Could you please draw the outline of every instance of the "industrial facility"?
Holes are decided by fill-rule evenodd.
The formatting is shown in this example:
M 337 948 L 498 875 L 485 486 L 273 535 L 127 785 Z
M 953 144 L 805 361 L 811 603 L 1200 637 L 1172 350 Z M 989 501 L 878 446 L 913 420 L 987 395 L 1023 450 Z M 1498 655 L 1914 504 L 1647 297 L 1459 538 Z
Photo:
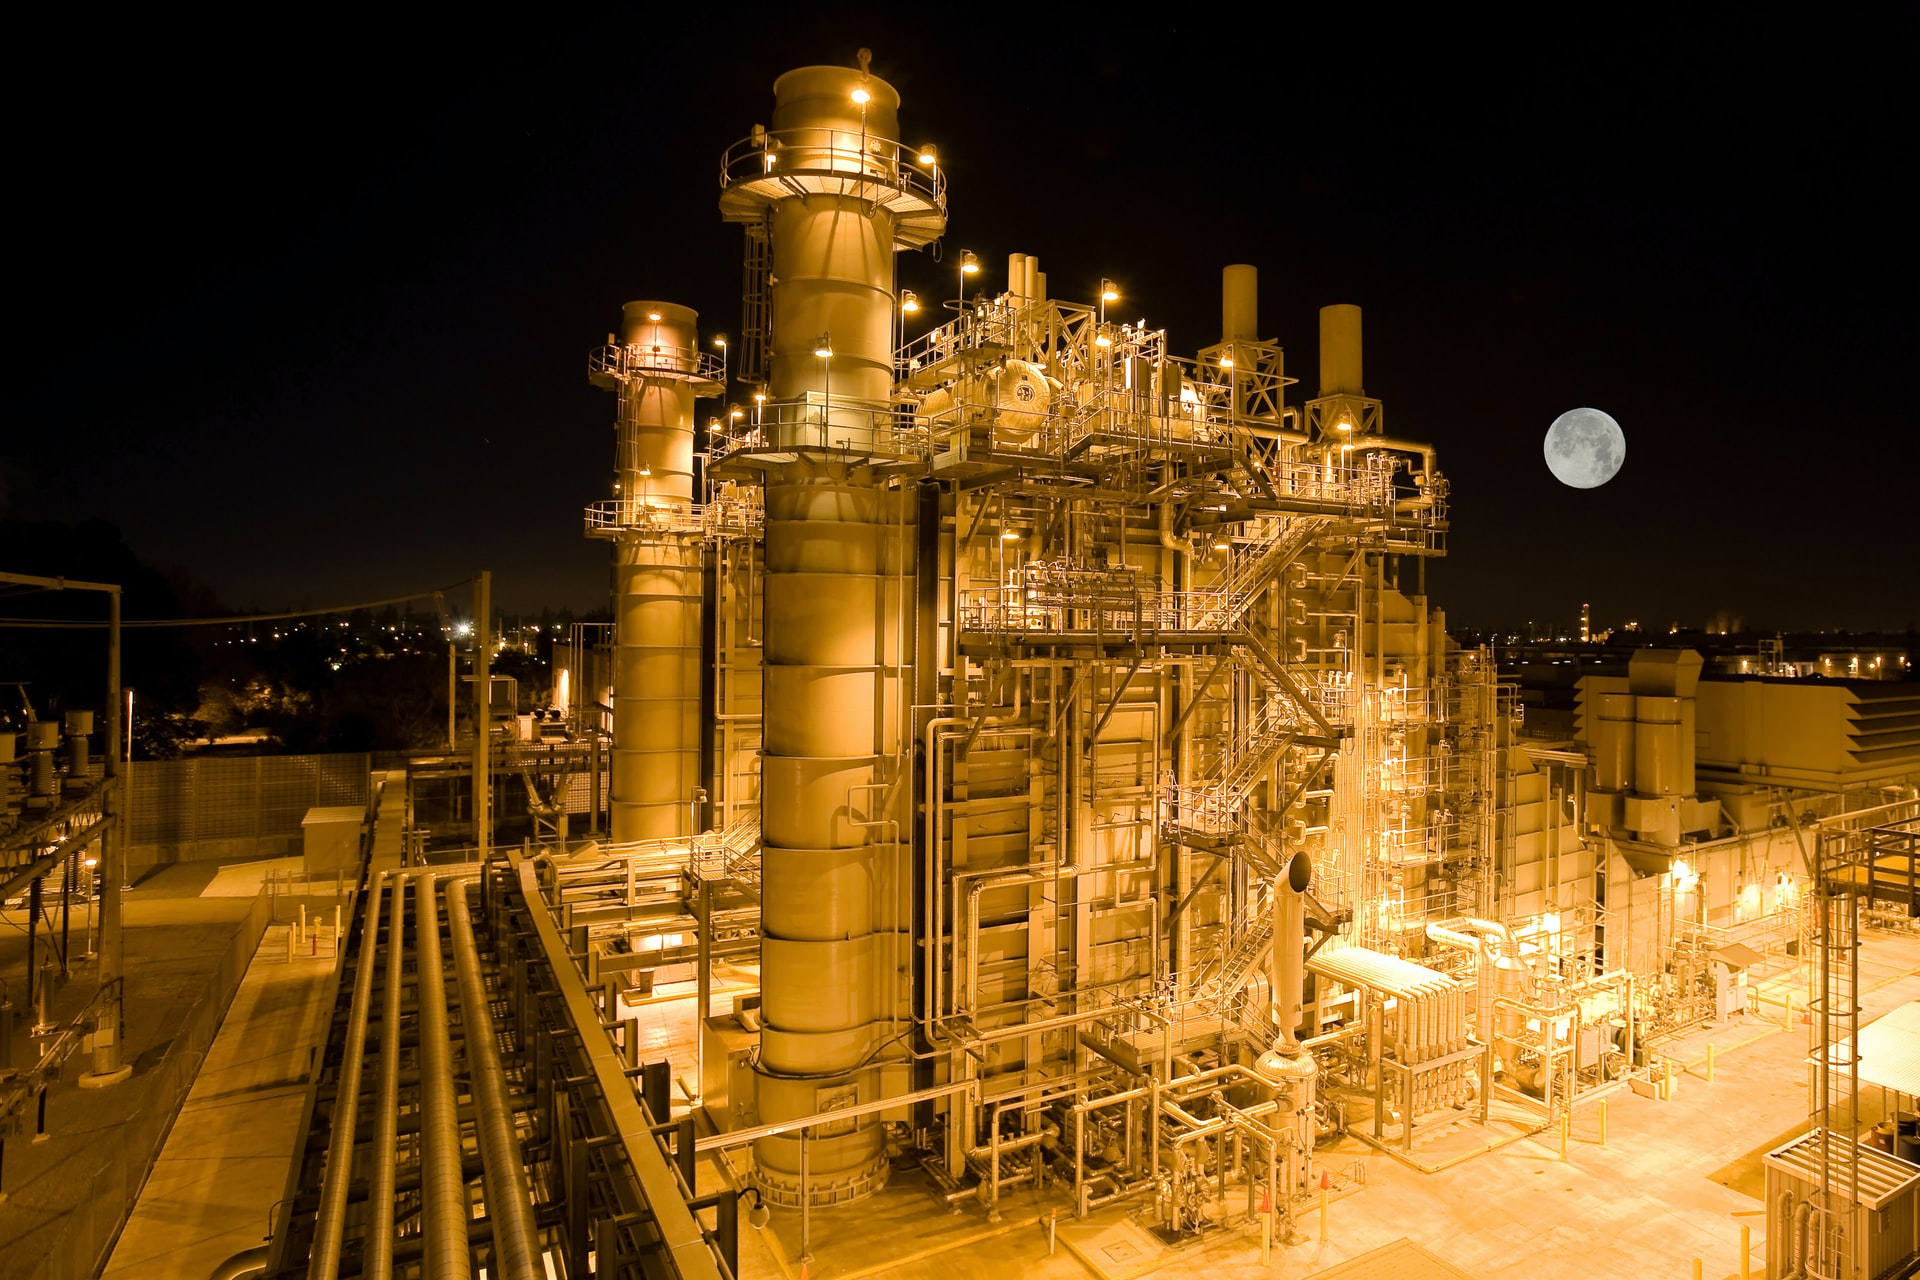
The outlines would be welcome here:
M 1305 369 L 1261 326 L 1256 265 L 1222 264 L 1218 339 L 1187 353 L 1128 305 L 1122 265 L 1071 263 L 1098 292 L 1064 297 L 1036 257 L 948 248 L 948 175 L 863 52 L 856 67 L 800 67 L 776 81 L 770 115 L 718 154 L 718 215 L 743 230 L 743 318 L 717 327 L 669 298 L 632 301 L 586 363 L 613 422 L 611 486 L 585 506 L 584 532 L 611 553 L 613 624 L 575 627 L 549 726 L 516 721 L 489 670 L 484 579 L 464 740 L 377 777 L 351 857 L 325 1021 L 282 1186 L 261 1195 L 263 1243 L 219 1274 L 316 1277 L 855 1276 L 974 1264 L 1016 1274 L 1130 1276 L 1242 1267 L 1283 1276 L 1480 1274 L 1449 1240 L 1387 1230 L 1422 1197 L 1528 1162 L 1657 1143 L 1662 1113 L 1609 1137 L 1607 1108 L 1696 1106 L 1732 1043 L 1765 1030 L 1791 1063 L 1778 1084 L 1793 1132 L 1755 1157 L 1749 1216 L 1727 1218 L 1707 1274 L 1857 1280 L 1908 1274 L 1920 1251 L 1920 1096 L 1920 1020 L 1869 1003 L 1881 954 L 1920 972 L 1920 686 L 1705 669 L 1694 649 L 1647 647 L 1578 679 L 1570 732 L 1534 725 L 1492 649 L 1458 645 L 1426 583 L 1453 520 L 1443 450 L 1366 391 L 1361 308 L 1324 305 Z M 106 774 L 88 763 L 85 716 L 0 739 L 9 897 L 73 880 L 81 851 L 111 832 L 118 686 L 105 703 Z M 120 967 L 83 1025 L 99 1087 L 116 1088 Z M 897 282 L 898 254 L 938 253 L 952 300 L 917 298 Z M 1407 1252 L 1326 1252 L 1331 1229 L 1412 1236 Z M 50 1077 L 15 1071 L 6 1116 L 24 1134 Z M 1618 1245 L 1648 1275 L 1701 1275 L 1699 1256 Z

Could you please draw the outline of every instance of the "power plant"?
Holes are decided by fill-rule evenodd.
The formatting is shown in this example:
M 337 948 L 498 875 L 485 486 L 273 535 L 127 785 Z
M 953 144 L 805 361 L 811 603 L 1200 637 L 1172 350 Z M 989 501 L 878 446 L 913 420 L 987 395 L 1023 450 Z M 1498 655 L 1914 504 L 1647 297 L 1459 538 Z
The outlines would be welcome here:
M 863 52 L 857 67 L 800 67 L 776 81 L 771 115 L 720 154 L 718 213 L 744 232 L 744 322 L 722 340 L 673 299 L 629 302 L 587 372 L 611 397 L 613 476 L 583 523 L 611 551 L 613 625 L 570 651 L 562 728 L 543 745 L 501 713 L 484 660 L 475 666 L 473 749 L 432 763 L 467 789 L 470 847 L 443 858 L 416 841 L 426 766 L 377 778 L 323 1038 L 265 1246 L 223 1274 L 278 1277 L 874 1275 L 921 1258 L 917 1223 L 1034 1224 L 997 1266 L 1119 1277 L 1224 1264 L 1310 1275 L 1343 1259 L 1289 1260 L 1335 1221 L 1389 1223 L 1424 1186 L 1585 1141 L 1610 1154 L 1639 1140 L 1607 1129 L 1607 1106 L 1672 1107 L 1746 1027 L 1790 1043 L 1808 1098 L 1795 1131 L 1753 1159 L 1753 1216 L 1725 1223 L 1727 1275 L 1880 1280 L 1920 1257 L 1920 1125 L 1899 1040 L 1870 1052 L 1874 946 L 1920 946 L 1920 692 L 1913 684 L 1711 674 L 1690 648 L 1639 648 L 1625 672 L 1576 673 L 1571 734 L 1541 732 L 1490 649 L 1458 645 L 1426 583 L 1453 520 L 1442 448 L 1366 391 L 1361 307 L 1320 308 L 1316 366 L 1293 373 L 1260 317 L 1256 265 L 1222 264 L 1218 338 L 1189 355 L 1129 309 L 1120 267 L 1076 261 L 1053 278 L 1100 279 L 1093 296 L 1063 296 L 1035 256 L 1013 251 L 997 283 L 974 253 L 948 248 L 948 174 Z M 8 867 L 33 868 L 56 775 L 52 731 L 31 733 Z M 954 296 L 942 306 L 899 287 L 896 255 L 938 253 Z M 495 844 L 488 805 L 523 790 L 534 835 Z M 82 785 L 74 829 L 113 811 Z M 1643 1275 L 1685 1274 L 1683 1257 L 1648 1259 Z

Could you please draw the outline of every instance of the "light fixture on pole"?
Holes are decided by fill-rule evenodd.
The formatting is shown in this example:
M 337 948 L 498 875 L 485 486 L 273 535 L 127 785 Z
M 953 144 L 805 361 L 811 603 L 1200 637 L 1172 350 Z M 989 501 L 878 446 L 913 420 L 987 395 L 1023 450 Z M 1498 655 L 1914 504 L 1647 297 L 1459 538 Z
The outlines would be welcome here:
M 823 427 L 830 422 L 831 392 L 830 385 L 832 349 L 830 332 L 823 332 L 816 341 L 813 354 L 823 361 L 823 408 L 822 419 Z
M 905 329 L 906 325 L 905 316 L 917 313 L 920 308 L 916 293 L 910 289 L 901 289 L 900 294 L 899 310 L 901 314 L 899 322 L 899 333 L 895 348 L 896 353 L 906 345 Z

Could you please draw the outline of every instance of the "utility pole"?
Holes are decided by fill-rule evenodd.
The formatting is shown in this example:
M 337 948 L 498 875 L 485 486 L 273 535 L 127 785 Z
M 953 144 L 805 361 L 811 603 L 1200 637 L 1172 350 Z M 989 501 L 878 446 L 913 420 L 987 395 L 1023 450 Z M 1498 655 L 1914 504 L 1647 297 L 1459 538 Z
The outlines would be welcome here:
M 476 579 L 474 632 L 475 640 L 474 683 L 473 812 L 475 820 L 477 857 L 483 863 L 489 855 L 491 842 L 490 713 L 490 571 L 481 570 Z

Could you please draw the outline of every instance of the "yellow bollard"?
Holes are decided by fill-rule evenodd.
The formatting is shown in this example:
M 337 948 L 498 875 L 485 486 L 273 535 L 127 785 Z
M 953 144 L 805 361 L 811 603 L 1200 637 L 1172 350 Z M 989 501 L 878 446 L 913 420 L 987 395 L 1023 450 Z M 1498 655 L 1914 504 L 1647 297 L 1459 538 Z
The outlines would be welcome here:
M 1599 1112 L 1598 1116 L 1599 1132 L 1599 1144 L 1603 1147 L 1607 1145 L 1607 1102 L 1604 1098 L 1598 1102 Z
M 1739 1274 L 1740 1280 L 1750 1280 L 1751 1230 L 1749 1225 L 1743 1224 L 1740 1229 L 1740 1261 Z
M 1713 1044 L 1709 1043 L 1706 1047 L 1706 1081 L 1711 1084 L 1714 1078 L 1715 1050 Z

